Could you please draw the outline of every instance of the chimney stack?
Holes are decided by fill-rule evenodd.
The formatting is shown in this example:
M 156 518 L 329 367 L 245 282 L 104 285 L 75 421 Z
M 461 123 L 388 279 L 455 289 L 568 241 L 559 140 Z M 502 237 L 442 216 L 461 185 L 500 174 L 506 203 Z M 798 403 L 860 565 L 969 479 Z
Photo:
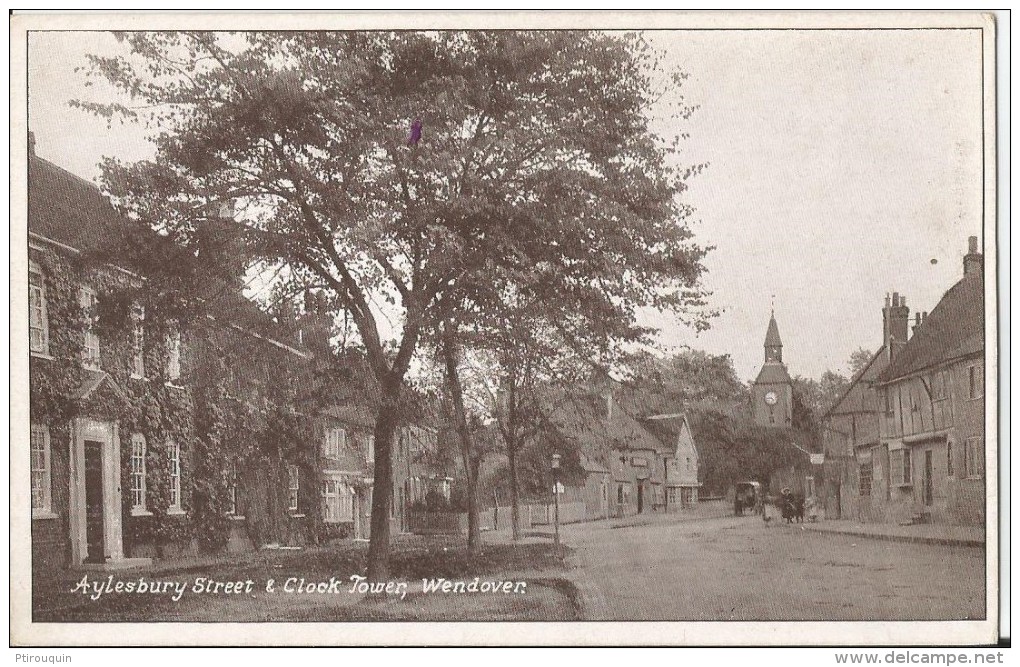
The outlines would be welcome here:
M 243 290 L 244 276 L 249 267 L 243 224 L 235 220 L 233 201 L 211 201 L 205 207 L 205 220 L 197 231 L 200 256 L 204 255 L 207 261 L 207 269 L 218 278 L 238 291 Z
M 906 298 L 900 296 L 898 292 L 893 292 L 891 299 L 887 293 L 883 315 L 883 342 L 889 362 L 908 340 L 909 328 L 909 309 L 906 304 Z
M 927 315 L 927 312 L 918 311 L 915 315 L 915 322 L 911 329 L 911 337 L 916 336 L 919 327 L 923 325 Z
M 299 343 L 314 353 L 328 356 L 330 348 L 331 322 L 327 300 L 325 294 L 312 290 L 305 290 L 303 314 L 299 317 Z
M 606 420 L 609 421 L 613 419 L 613 408 L 614 410 L 613 396 L 611 390 L 605 394 L 606 402 Z
M 983 270 L 983 256 L 978 250 L 978 238 L 975 236 L 970 236 L 968 240 L 968 252 L 964 257 L 964 274 L 967 275 L 974 273 L 981 273 Z

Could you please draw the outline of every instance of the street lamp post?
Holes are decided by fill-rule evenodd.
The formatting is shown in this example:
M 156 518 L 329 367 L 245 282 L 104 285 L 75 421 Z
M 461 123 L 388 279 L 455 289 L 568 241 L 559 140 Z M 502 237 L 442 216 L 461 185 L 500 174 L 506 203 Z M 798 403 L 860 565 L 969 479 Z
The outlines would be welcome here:
M 559 475 L 561 454 L 555 453 L 552 456 L 552 467 L 554 486 L 553 484 L 554 500 L 554 542 L 557 555 L 561 552 L 560 545 L 559 520 Z

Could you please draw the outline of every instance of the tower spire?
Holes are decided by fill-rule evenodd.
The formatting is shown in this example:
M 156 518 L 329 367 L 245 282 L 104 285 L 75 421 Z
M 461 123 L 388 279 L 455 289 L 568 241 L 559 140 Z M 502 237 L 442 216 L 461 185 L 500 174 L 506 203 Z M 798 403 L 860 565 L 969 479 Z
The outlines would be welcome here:
M 782 363 L 782 343 L 773 309 L 769 322 L 764 343 L 765 353 L 765 362 L 777 362 Z

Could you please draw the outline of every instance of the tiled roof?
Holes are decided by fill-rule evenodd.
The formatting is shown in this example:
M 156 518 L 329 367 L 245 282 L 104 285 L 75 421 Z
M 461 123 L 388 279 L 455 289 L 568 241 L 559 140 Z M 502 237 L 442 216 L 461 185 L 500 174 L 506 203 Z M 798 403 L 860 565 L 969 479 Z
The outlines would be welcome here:
M 790 383 L 791 379 L 785 365 L 781 363 L 771 362 L 766 362 L 762 367 L 755 381 L 756 384 L 779 383 Z
M 132 266 L 127 253 L 117 256 L 117 248 L 126 248 L 129 243 L 170 243 L 167 239 L 119 214 L 98 187 L 35 155 L 29 155 L 28 199 L 29 203 L 28 228 L 31 232 L 84 253 L 96 253 L 122 268 L 145 274 L 144 268 Z M 201 282 L 197 296 L 207 303 L 209 312 L 221 323 L 236 326 L 292 348 L 298 347 L 289 332 L 251 300 L 244 297 L 237 287 L 228 285 L 219 280 L 212 279 Z
M 982 272 L 976 271 L 966 275 L 946 292 L 935 308 L 927 316 L 907 343 L 895 356 L 892 362 L 880 376 L 880 380 L 886 382 L 932 367 L 953 359 L 979 353 L 984 350 L 984 285 Z
M 581 444 L 583 454 L 596 461 L 600 460 L 608 450 L 617 449 L 669 451 L 671 447 L 656 437 L 619 404 L 614 405 L 611 418 L 607 418 L 607 402 L 602 396 L 577 395 L 562 401 L 549 418 L 562 435 Z
M 852 377 L 848 385 L 833 404 L 829 406 L 823 416 L 864 412 L 877 409 L 874 396 L 868 390 L 870 385 L 885 367 L 886 351 L 884 344 L 872 356 L 868 363 Z M 865 383 L 862 391 L 854 391 L 861 383 Z
M 110 242 L 117 243 L 136 227 L 131 222 L 117 213 L 108 200 L 96 186 L 68 172 L 37 156 L 31 155 L 29 161 L 28 195 L 29 211 L 29 231 L 82 251 L 103 250 Z

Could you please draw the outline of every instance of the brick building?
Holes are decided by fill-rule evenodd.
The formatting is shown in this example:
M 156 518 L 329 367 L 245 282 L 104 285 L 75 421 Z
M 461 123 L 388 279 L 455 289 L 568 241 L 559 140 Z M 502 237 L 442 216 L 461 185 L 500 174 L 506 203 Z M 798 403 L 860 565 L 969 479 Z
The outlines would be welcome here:
M 195 284 L 175 285 L 173 275 L 150 276 L 144 262 L 125 250 L 138 239 L 175 253 L 171 243 L 119 215 L 98 188 L 37 156 L 29 143 L 29 322 L 31 426 L 20 445 L 30 459 L 33 569 L 72 566 L 123 568 L 200 551 L 245 550 L 272 543 L 302 545 L 330 537 L 367 536 L 372 482 L 371 418 L 346 399 L 320 389 L 336 384 L 323 375 L 336 361 L 329 354 L 329 318 L 322 300 L 309 293 L 300 316 L 285 310 L 274 318 L 243 296 L 238 248 L 229 235 L 230 211 L 210 211 L 201 228 L 201 253 L 220 270 Z M 417 451 L 408 432 L 423 430 L 405 426 L 402 430 L 400 452 Z M 410 470 L 397 451 L 394 467 Z M 350 393 L 368 394 L 364 387 Z

